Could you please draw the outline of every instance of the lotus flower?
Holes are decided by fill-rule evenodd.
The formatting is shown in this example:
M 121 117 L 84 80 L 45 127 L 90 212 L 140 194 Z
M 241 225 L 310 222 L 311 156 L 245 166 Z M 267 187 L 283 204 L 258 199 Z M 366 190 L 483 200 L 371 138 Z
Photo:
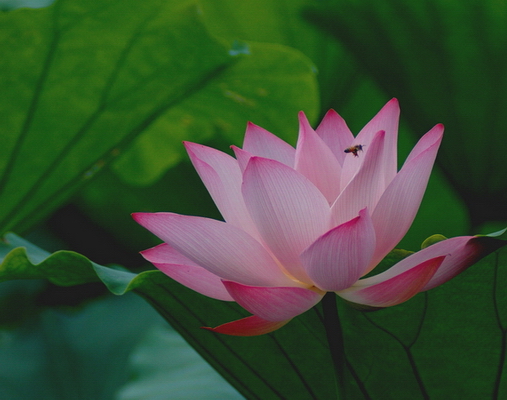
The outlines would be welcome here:
M 193 164 L 226 222 L 201 217 L 164 213 L 134 213 L 135 220 L 163 240 L 163 244 L 142 252 L 143 256 L 171 278 L 200 293 L 219 300 L 235 301 L 250 312 L 252 316 L 207 329 L 230 335 L 249 336 L 264 334 L 276 330 L 318 303 L 326 292 L 334 292 L 347 301 L 373 307 L 388 307 L 404 302 L 418 293 L 446 282 L 491 250 L 477 237 L 458 237 L 442 241 L 407 257 L 384 272 L 362 279 L 391 251 L 407 232 L 419 208 L 442 137 L 444 128 L 440 123 L 426 133 L 415 146 L 401 169 L 397 173 L 397 138 L 399 106 L 394 98 L 354 137 L 341 117 L 334 111 L 329 111 L 317 129 L 312 129 L 304 114 L 299 114 L 299 136 L 296 149 L 257 125 L 248 124 L 242 149 L 232 146 L 236 158 L 206 146 L 186 142 L 185 146 Z

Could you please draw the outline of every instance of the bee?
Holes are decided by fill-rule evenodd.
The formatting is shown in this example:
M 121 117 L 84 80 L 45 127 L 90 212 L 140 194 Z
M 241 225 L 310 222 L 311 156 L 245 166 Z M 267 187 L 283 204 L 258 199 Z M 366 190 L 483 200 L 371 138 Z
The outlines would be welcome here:
M 357 145 L 352 146 L 344 150 L 345 153 L 351 153 L 355 156 L 353 157 L 358 157 L 358 151 L 363 151 L 363 147 L 366 145 L 357 144 Z

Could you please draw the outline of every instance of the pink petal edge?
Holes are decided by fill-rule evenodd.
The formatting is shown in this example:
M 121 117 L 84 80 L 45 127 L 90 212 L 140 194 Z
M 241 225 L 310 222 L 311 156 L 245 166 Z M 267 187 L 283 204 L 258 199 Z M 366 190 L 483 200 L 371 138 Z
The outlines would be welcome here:
M 309 276 L 320 289 L 327 291 L 338 291 L 348 288 L 360 278 L 369 264 L 375 248 L 375 233 L 367 208 L 359 211 L 359 216 L 332 229 L 320 237 L 301 254 L 301 259 Z
M 290 319 L 310 309 L 322 299 L 324 292 L 319 293 L 313 290 L 297 287 L 260 287 L 243 285 L 235 282 L 227 281 L 223 281 L 224 285 L 234 300 L 245 309 L 255 315 L 267 321 L 282 321 Z
M 294 167 L 294 163 L 295 149 L 290 145 L 275 135 L 263 128 L 250 122 L 248 122 L 243 144 L 243 149 L 255 156 L 276 160 L 292 168 Z
M 358 134 L 355 140 L 355 144 L 366 144 L 370 143 L 373 137 L 378 131 L 382 130 L 386 132 L 385 157 L 388 163 L 386 166 L 386 173 L 387 181 L 391 181 L 397 173 L 397 147 L 398 129 L 400 113 L 399 101 L 395 98 L 393 98 L 386 103 L 383 107 L 363 128 Z
M 258 240 L 259 235 L 247 211 L 241 194 L 242 174 L 237 161 L 232 157 L 227 154 L 212 148 L 198 144 L 189 142 L 184 142 L 185 147 L 193 165 L 207 189 L 225 221 L 245 231 Z
M 377 236 L 377 246 L 370 270 L 376 265 L 398 244 L 410 227 L 416 215 L 423 197 L 443 134 L 442 126 L 431 129 L 421 140 L 427 145 L 423 150 L 416 145 L 417 155 L 406 162 L 382 195 L 372 213 L 372 218 Z M 425 139 L 427 134 L 432 140 Z
M 276 322 L 263 320 L 263 319 L 254 315 L 242 319 L 223 324 L 214 328 L 208 327 L 201 327 L 203 329 L 218 333 L 235 336 L 256 336 L 269 333 L 279 329 L 288 323 L 291 320 L 277 321 Z
M 422 290 L 425 291 L 440 285 L 450 280 L 481 259 L 494 251 L 507 244 L 505 241 L 485 236 L 466 236 L 447 239 L 432 245 L 413 255 L 422 258 L 434 257 L 438 255 L 447 255 L 445 260 L 432 278 Z
M 378 282 L 378 278 L 381 274 L 376 277 L 367 278 L 359 281 L 351 287 L 336 293 L 346 300 L 354 303 L 377 307 L 388 307 L 403 303 L 421 291 L 434 275 L 444 260 L 446 256 L 441 256 L 424 261 L 418 265 L 391 278 Z
M 296 150 L 295 169 L 310 180 L 323 194 L 331 205 L 340 193 L 340 187 L 341 165 L 331 150 L 312 128 L 303 112 L 299 112 L 299 135 Z
M 360 210 L 366 207 L 372 212 L 386 187 L 384 164 L 384 155 L 385 131 L 378 131 L 370 144 L 370 148 L 366 154 L 360 156 L 362 161 L 358 166 L 359 170 L 350 178 L 342 177 L 342 186 L 346 181 L 346 179 L 350 179 L 347 185 L 343 188 L 341 193 L 332 206 L 331 210 L 333 217 L 333 225 L 338 225 L 347 221 L 357 216 Z M 352 155 L 351 158 L 359 158 Z
M 236 159 L 241 171 L 241 174 L 243 174 L 250 159 L 253 155 L 245 150 L 233 145 L 231 148 L 234 152 Z
M 354 137 L 343 118 L 334 110 L 329 110 L 326 114 L 317 128 L 316 132 L 331 150 L 340 164 L 342 166 L 345 158 L 344 149 L 348 148 L 354 141 Z
M 145 259 L 149 261 L 162 272 L 179 283 L 197 292 L 209 297 L 224 301 L 234 301 L 223 284 L 221 278 L 201 267 L 196 264 L 191 260 L 182 255 L 165 243 L 143 251 L 140 253 Z

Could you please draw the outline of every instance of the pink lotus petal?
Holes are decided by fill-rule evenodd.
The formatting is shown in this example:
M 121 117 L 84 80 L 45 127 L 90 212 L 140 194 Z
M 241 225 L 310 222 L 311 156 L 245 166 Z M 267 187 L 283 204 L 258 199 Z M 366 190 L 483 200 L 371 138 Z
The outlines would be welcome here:
M 424 261 L 420 264 L 393 277 L 388 277 L 393 274 L 383 273 L 373 277 L 360 280 L 353 286 L 337 293 L 340 296 L 349 301 L 360 304 L 376 307 L 387 307 L 396 305 L 406 301 L 419 292 L 430 280 L 445 259 L 445 255 Z
M 405 159 L 405 164 L 410 163 L 414 158 L 418 157 L 421 153 L 426 151 L 430 148 L 435 145 L 435 142 L 438 142 L 438 147 L 443 137 L 444 128 L 444 124 L 437 124 L 424 135 L 422 136 L 411 151 L 406 160 Z
M 144 258 L 152 263 L 162 272 L 183 285 L 193 290 L 206 296 L 220 300 L 229 301 L 233 301 L 220 278 L 194 263 L 193 261 L 187 258 L 168 245 L 164 243 L 153 248 L 141 252 Z
M 397 99 L 393 98 L 377 113 L 373 119 L 366 124 L 356 137 L 354 144 L 367 144 L 366 151 L 368 151 L 368 145 L 372 140 L 374 136 L 378 131 L 382 130 L 386 132 L 385 155 L 386 164 L 385 166 L 385 170 L 387 181 L 391 181 L 397 173 L 397 145 L 398 129 L 400 110 Z
M 250 159 L 253 155 L 250 153 L 238 147 L 233 145 L 231 148 L 234 152 L 236 157 L 236 159 L 241 171 L 241 174 L 243 174 Z
M 247 128 L 243 145 L 243 149 L 253 155 L 276 160 L 288 166 L 293 168 L 294 166 L 295 149 L 290 145 L 268 131 L 250 122 L 249 121 Z
M 234 158 L 220 151 L 201 145 L 188 142 L 184 142 L 185 146 L 192 162 L 201 179 L 205 185 L 213 200 L 225 220 L 232 225 L 242 229 L 258 240 L 259 235 L 252 220 L 251 219 L 244 203 L 241 192 L 242 176 L 238 163 Z
M 328 230 L 330 226 L 330 212 L 328 202 L 319 190 L 306 178 L 294 170 L 276 161 L 252 156 L 244 174 L 243 191 L 244 199 L 250 214 L 265 242 L 284 267 L 297 279 L 303 282 L 310 282 L 299 259 L 299 254 L 319 236 Z
M 183 255 L 166 243 L 162 243 L 154 247 L 141 251 L 140 254 L 148 261 L 152 263 L 165 263 L 181 265 L 187 265 L 195 267 L 200 267 L 196 263 Z
M 342 290 L 350 286 L 362 276 L 369 263 L 375 248 L 375 232 L 369 215 L 366 209 L 360 211 L 359 216 L 329 231 L 320 237 L 300 255 L 308 275 L 319 288 L 326 291 L 337 291 Z
M 407 232 L 414 219 L 421 202 L 442 137 L 443 125 L 437 125 L 421 139 L 426 146 L 423 150 L 416 145 L 417 156 L 411 157 L 404 165 L 380 198 L 372 214 L 372 219 L 377 235 L 377 248 L 372 261 L 372 269 L 390 251 L 394 248 Z
M 490 237 L 482 236 L 478 237 L 472 236 L 466 236 L 462 237 L 456 237 L 441 241 L 426 248 L 410 256 L 415 262 L 420 262 L 423 260 L 439 256 L 447 256 L 442 264 L 435 274 L 428 283 L 422 290 L 426 291 L 442 284 L 451 279 L 487 255 L 503 246 L 507 242 Z
M 132 215 L 136 221 L 193 262 L 219 277 L 249 285 L 268 286 L 298 286 L 284 274 L 268 252 L 262 245 L 245 232 L 224 222 L 206 218 L 180 215 L 171 213 L 136 213 Z
M 234 336 L 256 336 L 269 333 L 279 329 L 288 323 L 291 320 L 281 321 L 267 321 L 254 315 L 249 317 L 248 317 L 221 325 L 214 328 L 206 327 L 201 328 L 214 332 Z
M 300 131 L 296 150 L 295 169 L 310 180 L 324 195 L 329 203 L 333 203 L 340 191 L 340 184 L 341 166 L 340 164 L 330 149 L 311 127 L 304 113 L 300 112 L 299 116 L 300 122 Z
M 334 226 L 341 224 L 357 216 L 360 210 L 366 207 L 370 210 L 374 210 L 378 201 L 385 189 L 385 174 L 383 158 L 384 152 L 385 132 L 379 131 L 370 144 L 370 148 L 364 156 L 364 161 L 356 174 L 343 190 L 331 208 Z
M 354 137 L 343 118 L 333 110 L 329 110 L 326 114 L 318 127 L 317 126 L 316 133 L 318 134 L 331 150 L 340 164 L 342 166 L 345 158 L 344 149 L 348 148 L 354 140 Z
M 234 300 L 244 308 L 253 314 L 267 321 L 284 321 L 292 318 L 306 311 L 311 308 L 321 300 L 324 294 L 323 292 L 319 293 L 315 291 L 298 287 L 259 287 L 242 285 L 234 282 L 224 281 L 225 286 Z

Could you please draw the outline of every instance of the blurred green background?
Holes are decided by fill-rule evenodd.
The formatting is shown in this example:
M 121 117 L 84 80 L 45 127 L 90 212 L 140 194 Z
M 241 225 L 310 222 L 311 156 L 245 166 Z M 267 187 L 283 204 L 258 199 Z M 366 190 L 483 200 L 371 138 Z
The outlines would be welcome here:
M 438 122 L 446 125 L 445 136 L 420 212 L 400 247 L 416 251 L 425 238 L 435 233 L 451 236 L 491 232 L 507 225 L 507 121 L 503 112 L 507 102 L 507 1 L 429 0 L 425 2 L 337 0 L 279 2 L 274 0 L 120 1 L 40 1 L 0 1 L 0 94 L 0 217 L 2 232 L 14 231 L 49 251 L 74 250 L 99 264 L 118 264 L 138 272 L 148 267 L 136 253 L 159 242 L 131 220 L 130 213 L 138 211 L 168 211 L 221 218 L 189 162 L 181 142 L 186 139 L 229 151 L 230 144 L 241 145 L 247 120 L 252 121 L 294 144 L 297 136 L 297 111 L 304 110 L 314 127 L 329 108 L 339 111 L 355 134 L 392 96 L 401 100 L 400 165 L 418 138 Z M 181 343 L 150 308 L 132 295 L 113 299 L 99 282 L 64 288 L 42 281 L 19 281 L 0 284 L 1 325 L 0 352 L 5 360 L 0 375 L 0 394 L 7 399 L 28 399 L 32 392 L 23 382 L 37 380 L 41 386 L 32 386 L 40 398 L 85 399 L 226 398 L 240 396 L 207 367 L 196 357 L 191 366 L 179 365 Z M 156 352 L 171 349 L 172 367 L 165 364 Z M 97 360 L 114 360 L 105 373 L 96 370 Z M 205 390 L 203 374 L 209 375 L 216 394 Z M 174 389 L 184 378 L 193 383 Z M 89 382 L 102 382 L 90 393 Z M 172 380 L 159 371 L 171 369 Z

